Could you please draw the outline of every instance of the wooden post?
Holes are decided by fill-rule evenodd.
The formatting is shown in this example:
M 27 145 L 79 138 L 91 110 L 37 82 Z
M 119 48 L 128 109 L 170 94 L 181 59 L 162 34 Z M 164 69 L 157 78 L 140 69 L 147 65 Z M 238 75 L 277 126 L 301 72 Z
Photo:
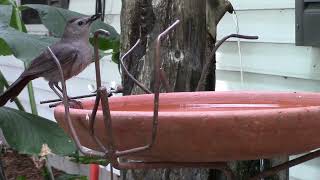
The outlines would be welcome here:
M 121 25 L 121 53 L 127 52 L 136 42 L 140 38 L 142 43 L 133 55 L 127 59 L 125 63 L 132 75 L 146 86 L 152 90 L 153 84 L 154 42 L 157 36 L 172 23 L 177 19 L 181 20 L 181 23 L 175 32 L 170 35 L 163 43 L 161 55 L 163 62 L 163 68 L 169 81 L 169 84 L 175 92 L 191 91 L 195 91 L 202 72 L 203 64 L 207 61 L 216 41 L 216 29 L 217 25 L 226 12 L 232 12 L 233 8 L 229 1 L 225 0 L 159 0 L 155 1 L 149 0 L 122 0 Z M 129 180 L 151 179 L 155 180 L 196 179 L 224 179 L 216 171 L 203 169 L 179 169 L 175 170 L 171 169 L 165 169 L 163 170 L 141 171 L 130 170 L 121 172 L 122 179 Z M 137 94 L 143 93 L 143 91 L 134 85 L 132 81 L 124 74 L 122 76 L 124 91 L 124 95 Z M 205 90 L 215 91 L 215 63 L 211 70 L 211 74 L 207 77 Z M 233 166 L 237 175 L 238 166 Z M 246 168 L 252 164 L 248 164 Z

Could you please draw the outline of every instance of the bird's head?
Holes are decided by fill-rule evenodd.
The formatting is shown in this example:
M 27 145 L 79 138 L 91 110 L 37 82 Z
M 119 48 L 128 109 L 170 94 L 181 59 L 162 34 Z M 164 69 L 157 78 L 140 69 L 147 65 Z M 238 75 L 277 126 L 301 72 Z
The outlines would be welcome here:
M 90 17 L 79 17 L 71 19 L 67 22 L 64 33 L 62 38 L 67 39 L 67 38 L 72 39 L 81 39 L 86 38 L 84 39 L 89 39 L 90 29 L 92 23 L 100 17 L 100 15 L 94 15 Z

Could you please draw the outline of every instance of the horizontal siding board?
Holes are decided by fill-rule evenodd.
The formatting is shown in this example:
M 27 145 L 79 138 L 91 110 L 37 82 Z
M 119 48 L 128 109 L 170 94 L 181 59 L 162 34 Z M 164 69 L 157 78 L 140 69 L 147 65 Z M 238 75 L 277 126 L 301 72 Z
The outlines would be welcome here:
M 241 45 L 243 66 L 243 70 L 249 72 L 283 76 L 299 78 L 305 79 L 320 80 L 320 48 L 304 47 L 297 47 L 292 44 L 283 44 L 261 43 L 256 43 L 242 42 Z M 240 61 L 238 51 L 238 47 L 236 42 L 226 42 L 220 49 L 217 54 L 217 68 L 223 70 L 227 70 L 236 71 L 240 70 Z
M 259 0 L 229 0 L 233 5 L 236 10 L 240 10 L 257 9 L 282 9 L 291 8 L 295 8 L 295 0 L 269 0 L 265 1 Z
M 239 24 L 240 34 L 251 35 L 255 35 L 259 36 L 259 40 L 255 40 L 258 42 L 286 43 L 295 43 L 295 13 L 294 9 L 290 9 L 282 10 L 272 9 L 274 10 L 257 10 L 241 11 L 237 13 L 238 17 Z M 233 18 L 234 15 L 226 14 L 221 21 L 218 26 L 218 40 L 225 36 L 236 32 L 236 27 L 235 22 Z
M 240 72 L 231 71 L 217 70 L 217 90 L 220 91 L 240 90 L 259 91 L 276 91 L 299 92 L 320 92 L 320 81 L 314 80 L 303 79 L 295 78 L 286 78 L 281 76 L 277 76 L 267 75 L 255 73 L 244 73 L 244 82 L 242 86 L 240 79 Z

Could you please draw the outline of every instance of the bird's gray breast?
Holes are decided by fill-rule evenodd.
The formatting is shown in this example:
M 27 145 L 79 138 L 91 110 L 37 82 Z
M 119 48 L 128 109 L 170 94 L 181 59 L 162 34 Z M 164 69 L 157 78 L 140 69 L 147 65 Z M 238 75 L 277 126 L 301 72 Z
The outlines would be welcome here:
M 65 80 L 67 80 L 79 74 L 92 62 L 93 56 L 93 51 L 91 47 L 90 47 L 88 43 L 75 42 L 67 45 L 71 46 L 73 50 L 73 54 L 67 55 L 63 55 L 69 58 L 65 60 L 63 60 L 64 62 L 65 63 L 61 63 Z M 61 80 L 60 75 L 58 71 L 54 70 L 52 71 L 44 74 L 43 77 L 50 82 L 57 82 Z
M 65 73 L 66 79 L 69 79 L 79 74 L 92 62 L 93 56 L 93 50 L 87 45 L 83 45 L 83 47 L 79 49 L 78 54 L 76 59 L 72 65 L 71 69 L 67 70 L 68 72 Z

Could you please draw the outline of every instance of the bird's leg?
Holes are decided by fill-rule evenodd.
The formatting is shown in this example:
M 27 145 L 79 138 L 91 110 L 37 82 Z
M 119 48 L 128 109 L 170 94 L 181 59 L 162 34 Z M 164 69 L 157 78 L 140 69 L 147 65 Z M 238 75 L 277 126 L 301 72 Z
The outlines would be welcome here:
M 48 83 L 49 86 L 53 91 L 60 99 L 62 102 L 63 100 L 63 95 L 60 94 L 56 88 L 55 83 L 51 82 Z M 61 93 L 63 92 L 61 91 L 60 91 Z
M 53 84 L 61 93 L 62 94 L 63 94 L 63 90 L 62 89 L 59 85 L 58 83 L 53 83 Z M 68 97 L 68 99 L 69 99 L 69 98 Z
M 69 102 L 71 107 L 79 109 L 80 109 L 84 108 L 82 107 L 82 103 L 79 101 L 73 100 L 67 96 L 67 98 Z M 63 90 L 56 81 L 54 84 L 53 82 L 53 87 L 55 87 L 56 92 L 57 90 L 61 92 L 61 94 L 63 94 Z M 60 99 L 63 101 L 61 98 Z
M 54 87 L 61 92 L 62 96 L 63 94 L 63 90 L 56 81 L 54 84 L 53 82 Z M 71 101 L 71 97 L 70 99 L 68 95 L 67 98 L 70 102 Z

